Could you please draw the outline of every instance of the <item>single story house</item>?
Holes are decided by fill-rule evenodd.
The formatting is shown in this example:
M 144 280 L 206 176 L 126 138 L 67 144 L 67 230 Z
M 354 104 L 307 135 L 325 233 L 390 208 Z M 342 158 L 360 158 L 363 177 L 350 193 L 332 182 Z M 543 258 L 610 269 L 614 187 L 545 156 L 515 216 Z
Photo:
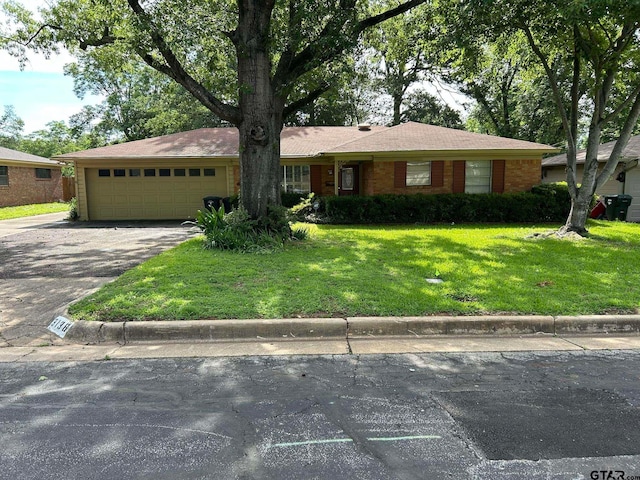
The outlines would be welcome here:
M 361 125 L 357 127 L 284 127 L 281 137 L 282 191 L 304 194 L 312 191 L 319 195 L 354 195 L 470 192 L 523 192 L 540 183 L 542 155 L 559 151 L 546 145 L 416 123 L 407 123 L 391 127 Z M 61 155 L 56 160 L 74 163 L 79 216 L 83 220 L 172 219 L 192 218 L 206 196 L 228 197 L 239 191 L 238 131 L 234 128 L 207 128 Z
M 63 197 L 62 184 L 62 165 L 58 162 L 41 157 L 5 148 L 0 146 L 0 207 L 13 206 L 60 201 Z
M 631 137 L 620 158 L 619 164 L 611 178 L 600 188 L 596 191 L 596 195 L 608 195 L 627 194 L 633 197 L 632 201 L 627 214 L 627 221 L 640 222 L 640 169 L 637 164 L 640 157 L 640 135 Z M 567 158 L 565 153 L 543 159 L 542 164 L 543 183 L 550 183 L 566 181 L 566 172 Z M 600 145 L 598 153 L 598 161 L 601 167 L 606 163 L 615 145 L 614 141 Z M 577 170 L 578 182 L 582 178 L 586 154 L 583 150 L 577 153 Z

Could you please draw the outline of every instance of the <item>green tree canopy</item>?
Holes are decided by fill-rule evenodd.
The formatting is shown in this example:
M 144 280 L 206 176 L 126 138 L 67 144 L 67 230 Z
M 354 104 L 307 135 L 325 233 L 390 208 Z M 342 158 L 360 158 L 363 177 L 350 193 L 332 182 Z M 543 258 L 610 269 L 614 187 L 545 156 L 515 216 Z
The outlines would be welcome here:
M 280 203 L 280 133 L 286 118 L 317 98 L 330 87 L 319 79 L 318 72 L 355 45 L 363 32 L 420 4 L 426 0 L 409 0 L 404 3 L 349 0 L 197 0 L 190 1 L 178 0 L 52 0 L 49 7 L 40 11 L 44 24 L 23 18 L 19 38 L 29 37 L 31 48 L 46 50 L 62 45 L 71 50 L 111 49 L 114 64 L 122 64 L 135 55 L 140 61 L 179 84 L 211 112 L 239 129 L 241 201 L 253 218 L 266 216 L 269 205 Z M 372 5 L 383 6 L 378 13 L 369 13 Z

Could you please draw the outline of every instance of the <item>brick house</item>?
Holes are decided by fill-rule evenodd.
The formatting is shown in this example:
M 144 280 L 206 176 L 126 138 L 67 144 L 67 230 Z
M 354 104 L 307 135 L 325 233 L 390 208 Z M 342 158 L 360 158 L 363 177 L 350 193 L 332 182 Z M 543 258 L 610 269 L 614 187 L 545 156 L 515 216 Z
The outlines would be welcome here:
M 53 202 L 62 200 L 62 165 L 57 162 L 41 157 L 5 148 L 0 146 L 0 207 Z
M 303 194 L 311 191 L 321 196 L 334 195 L 477 193 L 505 193 L 527 191 L 540 182 L 542 155 L 559 151 L 546 145 L 411 122 L 392 127 L 372 126 L 346 127 L 284 127 L 281 136 L 282 187 L 284 191 Z M 238 131 L 234 128 L 203 129 L 71 153 L 57 157 L 59 161 L 74 162 L 76 174 L 76 187 L 80 219 L 87 220 L 140 219 L 190 219 L 202 205 L 202 197 L 210 195 L 224 197 L 237 193 L 239 188 Z

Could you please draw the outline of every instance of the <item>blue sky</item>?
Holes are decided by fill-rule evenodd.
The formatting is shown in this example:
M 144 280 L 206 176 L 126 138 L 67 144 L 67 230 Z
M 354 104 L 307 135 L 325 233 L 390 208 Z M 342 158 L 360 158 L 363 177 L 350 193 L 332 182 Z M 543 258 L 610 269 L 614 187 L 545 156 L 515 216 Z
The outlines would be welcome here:
M 70 116 L 80 111 L 83 105 L 99 103 L 101 98 L 95 97 L 88 97 L 82 100 L 77 98 L 73 92 L 73 82 L 71 78 L 64 76 L 63 69 L 64 65 L 73 61 L 73 57 L 64 52 L 58 55 L 54 54 L 48 59 L 41 55 L 29 54 L 29 62 L 21 72 L 18 61 L 4 52 L 0 52 L 0 113 L 5 105 L 13 105 L 16 113 L 25 123 L 24 133 L 27 134 L 45 127 L 48 122 L 56 120 L 62 120 L 67 121 Z M 20 3 L 34 11 L 41 6 L 46 6 L 46 2 L 42 0 L 21 0 Z
M 98 103 L 99 99 L 94 97 L 83 100 L 78 99 L 73 92 L 73 80 L 61 73 L 41 71 L 28 71 L 0 70 L 0 107 L 7 105 L 13 105 L 16 113 L 25 123 L 24 133 L 28 133 L 45 127 L 46 123 L 55 120 L 67 120 L 73 114 L 79 112 L 84 104 Z

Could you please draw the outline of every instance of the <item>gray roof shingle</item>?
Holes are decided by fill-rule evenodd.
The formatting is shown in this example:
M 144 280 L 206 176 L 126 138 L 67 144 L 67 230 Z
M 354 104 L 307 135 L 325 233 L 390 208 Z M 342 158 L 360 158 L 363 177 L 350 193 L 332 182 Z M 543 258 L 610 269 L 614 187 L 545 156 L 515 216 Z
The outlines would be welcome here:
M 10 149 L 4 147 L 0 147 L 0 162 L 3 160 L 39 164 L 48 164 L 60 166 L 58 162 L 42 157 L 18 151 Z
M 281 156 L 286 157 L 310 157 L 326 154 L 378 152 L 470 150 L 498 150 L 509 151 L 526 150 L 530 152 L 549 153 L 558 152 L 555 148 L 546 145 L 411 122 L 392 127 L 374 126 L 365 131 L 353 126 L 285 127 L 281 134 Z M 238 157 L 238 130 L 234 128 L 204 128 L 196 130 L 65 154 L 58 157 L 60 160 L 101 158 L 182 157 Z
M 623 161 L 640 158 L 640 135 L 637 135 L 630 138 L 628 143 L 621 156 Z M 548 157 L 542 160 L 542 167 L 557 166 L 565 166 L 567 163 L 567 156 L 565 152 L 564 154 Z M 607 161 L 615 145 L 616 141 L 612 141 L 599 146 L 598 155 L 598 161 L 603 163 Z M 585 164 L 586 150 L 582 150 L 577 153 L 577 164 Z

